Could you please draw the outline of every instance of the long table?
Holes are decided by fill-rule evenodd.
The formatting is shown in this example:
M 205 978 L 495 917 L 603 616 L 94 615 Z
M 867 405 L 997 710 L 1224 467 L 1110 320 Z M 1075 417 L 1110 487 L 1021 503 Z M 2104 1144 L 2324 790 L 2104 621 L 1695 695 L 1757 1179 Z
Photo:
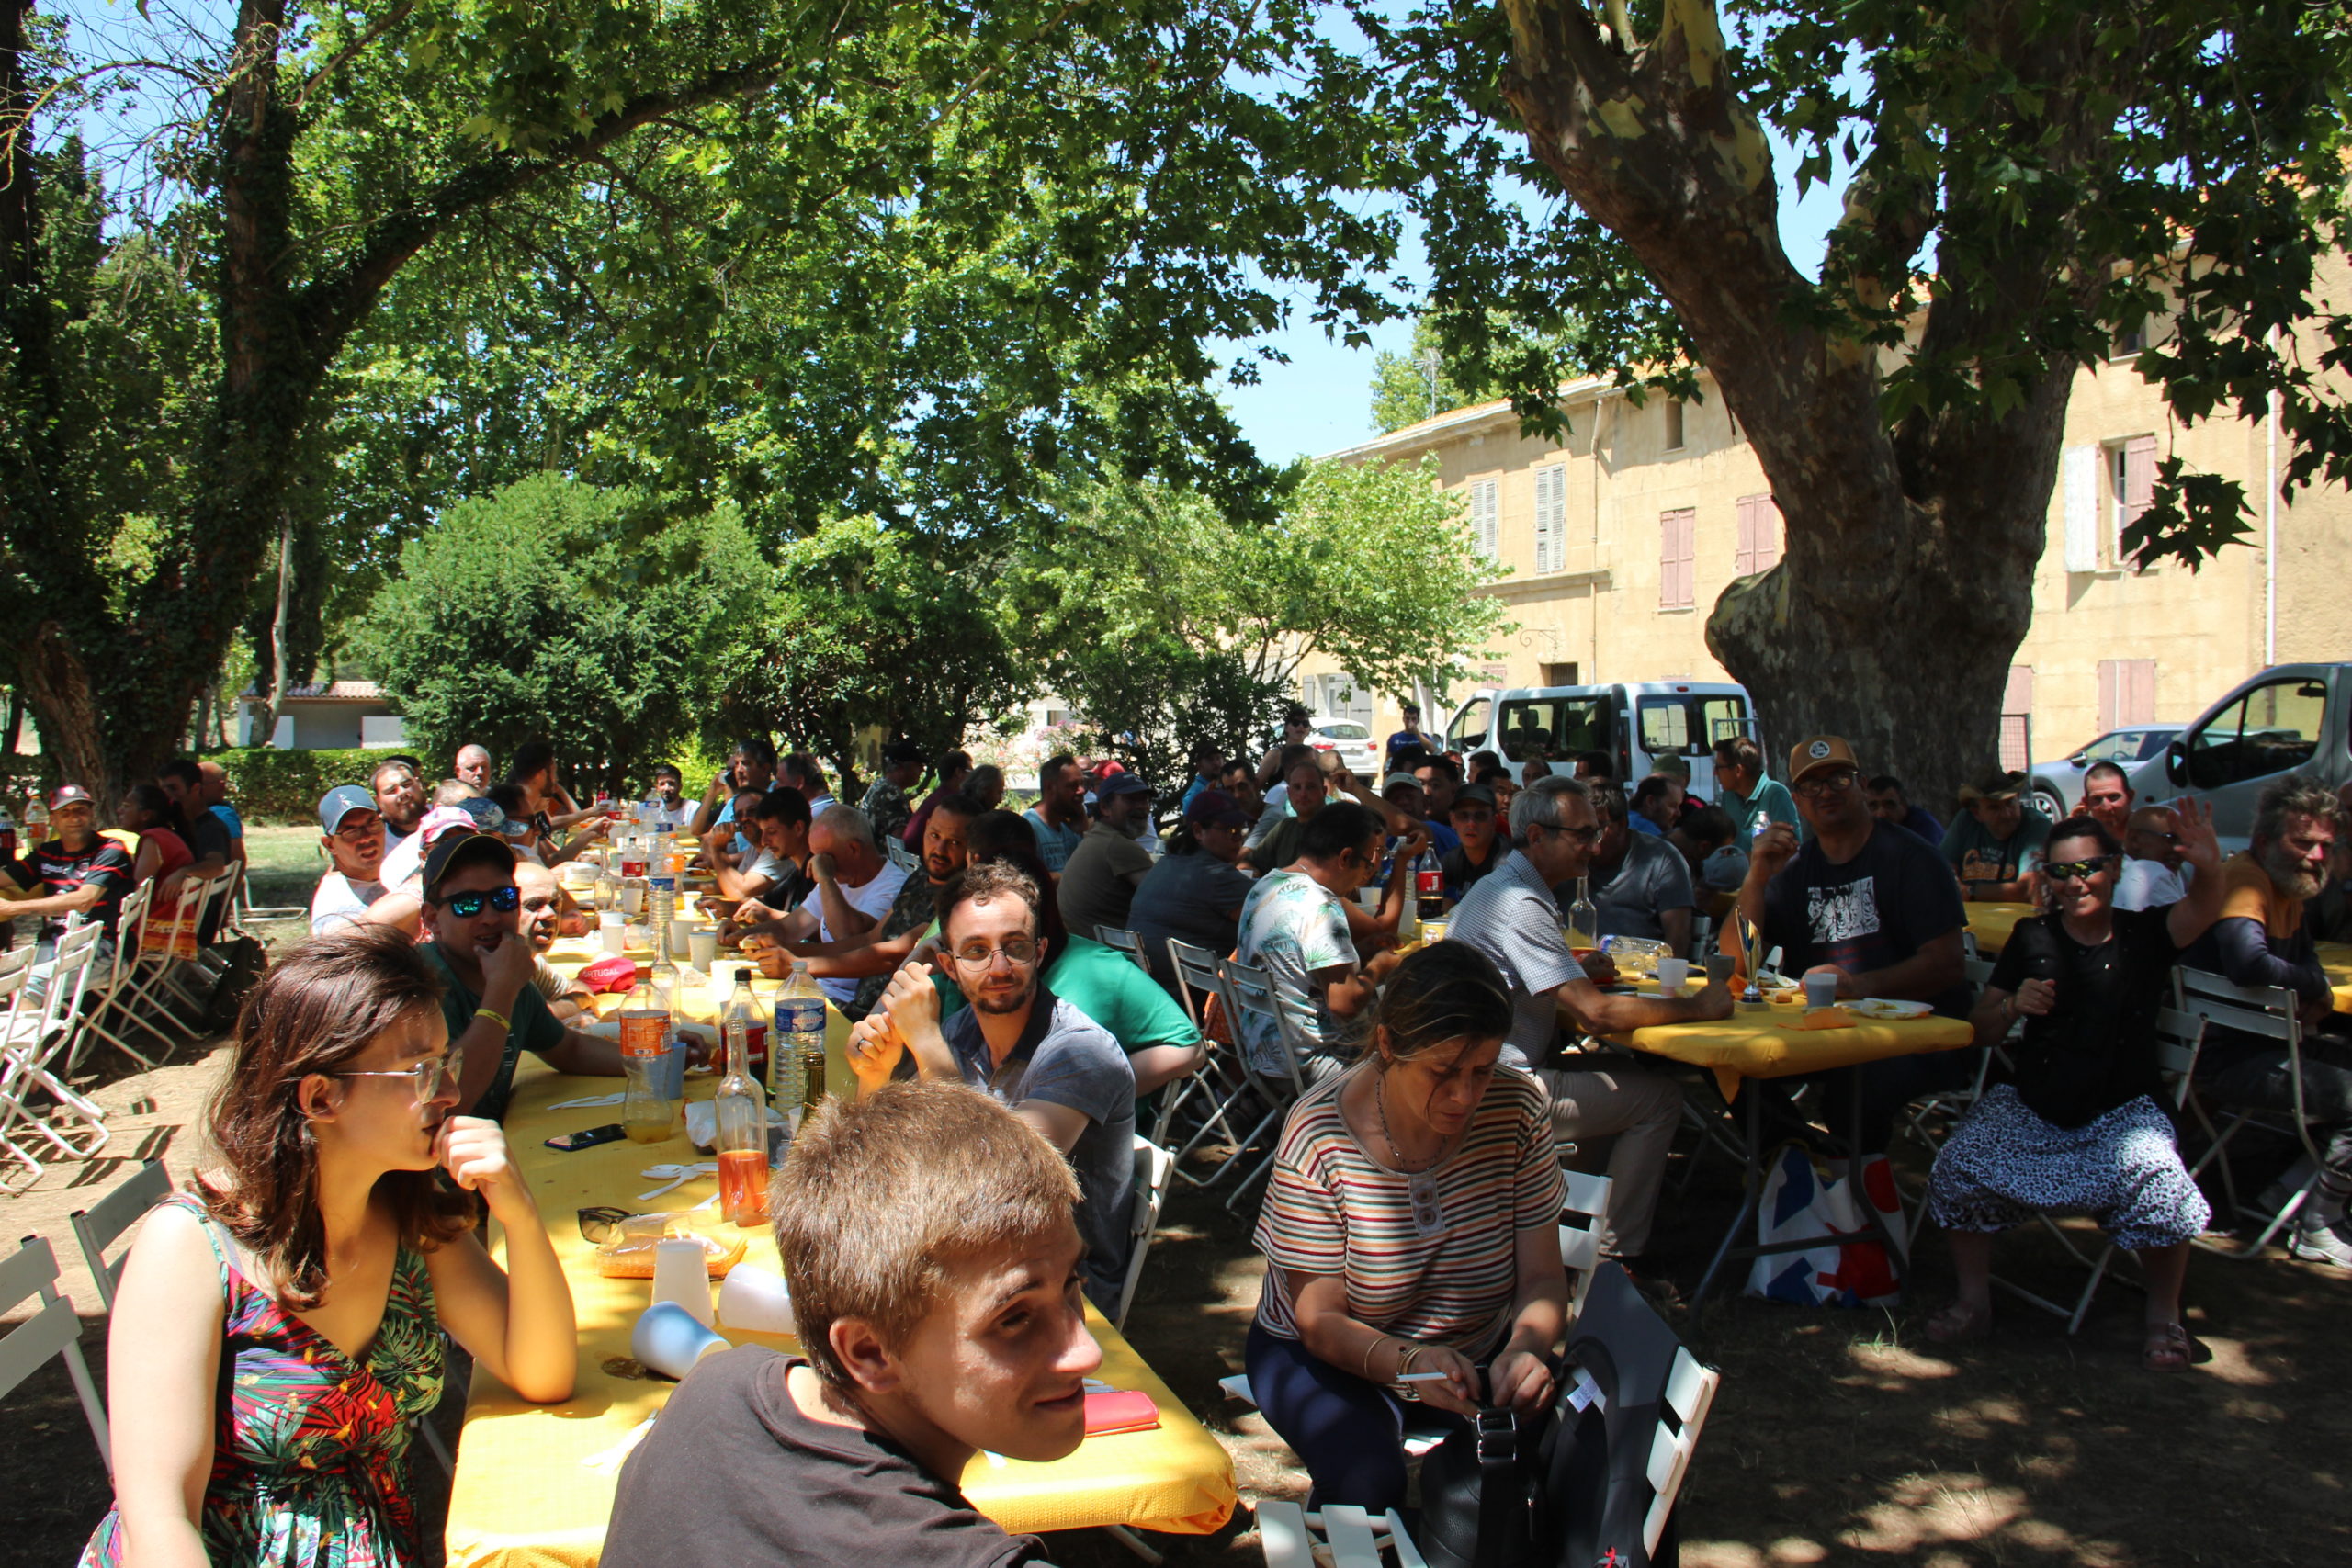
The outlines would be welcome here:
M 631 1197 L 657 1184 L 639 1174 L 649 1164 L 701 1159 L 681 1130 L 666 1144 L 642 1145 L 621 1141 L 571 1154 L 548 1149 L 546 1137 L 618 1120 L 618 1106 L 553 1110 L 564 1100 L 616 1092 L 618 1080 L 560 1075 L 526 1057 L 505 1123 L 517 1165 L 531 1186 L 571 1287 L 579 1329 L 579 1376 L 574 1397 L 558 1405 L 530 1405 L 479 1369 L 471 1385 L 451 1492 L 445 1546 L 450 1568 L 592 1568 L 598 1561 L 621 1458 L 637 1429 L 662 1408 L 673 1383 L 628 1373 L 630 1329 L 650 1299 L 650 1280 L 603 1278 L 575 1220 L 579 1208 L 607 1204 L 644 1212 L 689 1209 L 716 1191 L 715 1178 L 697 1179 L 647 1204 Z M 978 1456 L 961 1479 L 965 1494 L 979 1511 L 1015 1533 L 1127 1524 L 1171 1533 L 1209 1534 L 1229 1518 L 1238 1496 L 1229 1456 L 1118 1333 L 1090 1306 L 1088 1323 L 1105 1358 L 1097 1377 L 1115 1387 L 1148 1393 L 1160 1413 L 1158 1430 L 1091 1438 L 1071 1456 L 1046 1465 Z M 827 1089 L 837 1095 L 856 1092 L 846 1061 L 847 1021 L 829 1007 Z M 745 1333 L 719 1327 L 729 1340 L 797 1350 L 790 1337 Z M 772 1239 L 753 1232 L 747 1261 L 776 1266 Z M 689 1097 L 707 1096 L 711 1078 L 690 1079 Z

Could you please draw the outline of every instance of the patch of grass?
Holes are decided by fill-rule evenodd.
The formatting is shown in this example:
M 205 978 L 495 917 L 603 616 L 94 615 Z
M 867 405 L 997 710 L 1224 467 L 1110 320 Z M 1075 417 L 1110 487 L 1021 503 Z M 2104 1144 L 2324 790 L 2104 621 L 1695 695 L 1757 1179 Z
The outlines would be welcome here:
M 319 844 L 320 835 L 315 826 L 269 827 L 248 825 L 245 839 L 250 902 L 257 907 L 308 907 L 321 875 L 329 868 Z

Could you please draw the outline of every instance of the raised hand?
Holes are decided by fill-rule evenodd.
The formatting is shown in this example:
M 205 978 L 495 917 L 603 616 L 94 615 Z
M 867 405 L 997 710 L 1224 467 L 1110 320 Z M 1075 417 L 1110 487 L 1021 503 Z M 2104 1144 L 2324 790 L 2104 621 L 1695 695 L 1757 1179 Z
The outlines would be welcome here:
M 2222 856 L 2217 837 L 2213 829 L 2213 815 L 2210 805 L 2194 798 L 2184 798 L 2170 807 L 2175 821 L 2176 841 L 2186 863 L 2195 866 L 2199 875 L 2217 875 Z

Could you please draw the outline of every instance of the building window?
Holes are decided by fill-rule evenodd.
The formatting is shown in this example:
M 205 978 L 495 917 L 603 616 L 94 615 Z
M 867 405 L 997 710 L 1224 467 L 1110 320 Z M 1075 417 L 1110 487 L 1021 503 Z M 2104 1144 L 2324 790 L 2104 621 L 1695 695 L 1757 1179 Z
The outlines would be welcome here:
M 2124 532 L 2152 506 L 2155 470 L 2155 437 L 2145 434 L 2110 445 L 2107 449 L 2109 481 L 2109 527 L 2104 544 L 2108 564 L 2141 570 L 2140 564 L 2124 543 Z
M 1771 494 L 1741 497 L 1737 502 L 1737 540 L 1736 549 L 1735 576 L 1746 576 L 1768 570 L 1779 562 L 1782 553 L 1783 522 Z
M 1660 513 L 1661 547 L 1660 610 L 1691 609 L 1695 604 L 1695 509 L 1677 509 Z
M 2154 724 L 2156 660 L 2106 660 L 2098 662 L 2098 697 L 2102 729 Z
M 2148 342 L 2147 325 L 2144 320 L 2116 331 L 2109 356 L 2110 361 L 2121 361 L 2134 357 L 2144 350 Z
M 1668 399 L 1662 408 L 1664 437 L 1662 445 L 1665 451 L 1680 450 L 1685 445 L 1685 405 L 1679 399 Z
M 1470 486 L 1470 515 L 1476 548 L 1486 558 L 1496 560 L 1499 555 L 1498 483 L 1495 479 L 1477 480 Z
M 1575 661 L 1542 661 L 1540 665 L 1542 684 L 1546 687 L 1573 686 L 1578 683 L 1579 664 Z
M 1534 513 L 1535 573 L 1541 575 L 1565 570 L 1566 501 L 1566 464 L 1552 464 L 1534 469 Z

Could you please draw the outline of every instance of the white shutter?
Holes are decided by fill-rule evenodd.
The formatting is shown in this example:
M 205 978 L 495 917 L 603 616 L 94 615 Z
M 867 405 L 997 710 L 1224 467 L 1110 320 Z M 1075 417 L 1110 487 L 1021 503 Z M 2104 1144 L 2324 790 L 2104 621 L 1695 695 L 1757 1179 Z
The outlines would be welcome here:
M 1475 482 L 1471 488 L 1471 514 L 1476 547 L 1481 554 L 1492 559 L 1499 556 L 1498 481 L 1490 479 Z
M 1538 575 L 1561 571 L 1565 567 L 1565 465 L 1554 464 L 1535 469 L 1535 570 Z
M 2062 454 L 2061 489 L 2064 502 L 2063 569 L 2071 573 L 2097 571 L 2100 568 L 2099 530 L 2100 448 L 2093 445 L 2067 447 Z

